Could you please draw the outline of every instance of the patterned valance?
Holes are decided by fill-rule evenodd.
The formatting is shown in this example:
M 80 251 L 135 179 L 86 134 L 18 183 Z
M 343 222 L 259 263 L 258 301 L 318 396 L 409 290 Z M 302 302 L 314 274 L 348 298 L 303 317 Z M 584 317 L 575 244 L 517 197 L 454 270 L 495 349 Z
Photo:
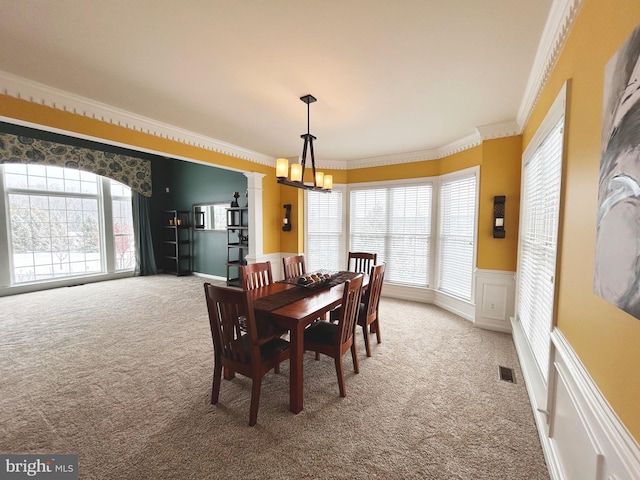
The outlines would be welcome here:
M 116 180 L 128 186 L 133 190 L 147 197 L 151 197 L 152 193 L 151 164 L 149 160 L 126 156 L 119 154 L 95 150 L 5 133 L 0 133 L 0 163 L 19 163 L 53 165 L 86 171 Z

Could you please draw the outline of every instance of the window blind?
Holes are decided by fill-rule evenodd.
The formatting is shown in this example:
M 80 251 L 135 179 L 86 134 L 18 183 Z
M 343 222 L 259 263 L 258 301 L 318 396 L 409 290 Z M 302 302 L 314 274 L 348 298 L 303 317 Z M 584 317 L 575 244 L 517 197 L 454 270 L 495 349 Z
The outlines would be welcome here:
M 518 269 L 519 278 L 517 315 L 526 335 L 541 374 L 546 382 L 548 373 L 549 346 L 549 334 L 552 327 L 553 319 L 558 221 L 559 212 L 564 118 L 561 118 L 555 125 L 524 165 L 519 248 L 520 254 Z
M 475 242 L 476 184 L 476 176 L 473 174 L 467 177 L 449 180 L 442 183 L 440 193 L 440 223 L 439 254 L 440 264 L 438 288 L 442 291 L 466 300 L 471 300 L 473 279 Z
M 429 287 L 429 269 L 432 197 L 432 184 L 426 184 L 365 189 L 355 189 L 350 192 L 350 251 L 363 251 L 377 254 L 377 263 L 386 262 L 385 282 L 424 287 Z
M 307 271 L 313 271 L 321 269 L 336 271 L 344 270 L 346 263 L 343 245 L 343 215 L 342 206 L 343 202 L 342 191 L 335 189 L 330 194 L 311 191 L 307 192 L 307 242 L 305 254 L 305 260 Z

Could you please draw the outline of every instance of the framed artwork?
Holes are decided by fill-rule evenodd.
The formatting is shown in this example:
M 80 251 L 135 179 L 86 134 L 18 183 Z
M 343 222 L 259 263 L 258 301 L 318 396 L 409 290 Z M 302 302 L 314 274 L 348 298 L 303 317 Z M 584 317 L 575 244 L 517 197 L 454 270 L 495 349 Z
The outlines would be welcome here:
M 636 318 L 640 319 L 640 26 L 638 26 L 605 67 L 601 156 L 599 179 L 596 245 L 594 279 L 594 292 L 603 298 Z

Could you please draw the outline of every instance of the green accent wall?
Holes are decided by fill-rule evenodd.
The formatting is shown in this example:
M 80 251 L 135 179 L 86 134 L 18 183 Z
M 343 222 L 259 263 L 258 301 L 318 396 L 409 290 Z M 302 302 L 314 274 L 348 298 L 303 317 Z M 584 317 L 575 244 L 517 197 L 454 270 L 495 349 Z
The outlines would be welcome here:
M 157 227 L 153 229 L 154 245 L 158 267 L 162 269 L 162 237 L 160 211 L 171 209 L 192 211 L 194 204 L 232 203 L 234 191 L 240 192 L 239 205 L 246 206 L 247 178 L 241 173 L 203 164 L 166 158 L 157 158 L 152 164 L 153 188 L 152 204 L 154 211 L 152 217 Z M 192 245 L 192 270 L 199 273 L 226 277 L 226 268 L 227 242 L 226 231 L 196 231 L 191 229 Z

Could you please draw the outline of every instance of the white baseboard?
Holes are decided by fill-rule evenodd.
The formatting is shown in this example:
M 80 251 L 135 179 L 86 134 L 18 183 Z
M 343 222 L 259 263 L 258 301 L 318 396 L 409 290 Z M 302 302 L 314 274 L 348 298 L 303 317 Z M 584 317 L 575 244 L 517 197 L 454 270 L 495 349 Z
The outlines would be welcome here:
M 225 282 L 226 284 L 226 277 L 213 275 L 204 273 L 196 272 L 192 272 L 193 275 L 199 277 L 212 280 Z
M 434 298 L 433 303 L 438 306 L 467 320 L 474 323 L 474 317 L 475 309 L 474 305 L 470 302 L 451 296 L 439 291 L 434 291 Z
M 381 295 L 385 297 L 418 302 L 423 303 L 433 303 L 434 295 L 433 290 L 425 288 L 400 285 L 394 284 L 384 283 L 382 290 Z
M 550 474 L 552 480 L 567 480 L 582 479 L 605 480 L 640 479 L 640 447 L 624 426 L 595 384 L 570 345 L 558 329 L 554 329 L 550 336 L 552 343 L 551 353 L 553 362 L 548 387 L 535 362 L 520 323 L 512 318 L 513 337 L 533 411 L 535 421 Z

